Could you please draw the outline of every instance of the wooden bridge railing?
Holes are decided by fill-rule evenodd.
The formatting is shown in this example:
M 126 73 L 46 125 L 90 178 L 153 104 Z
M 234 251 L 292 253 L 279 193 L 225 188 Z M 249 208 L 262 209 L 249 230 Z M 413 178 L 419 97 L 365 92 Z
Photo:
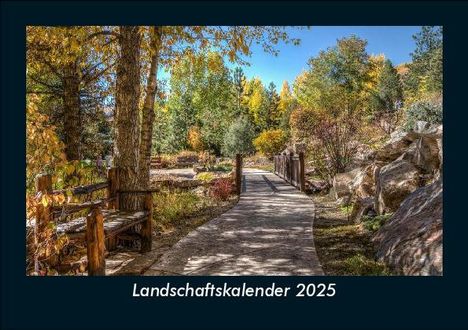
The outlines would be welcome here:
M 51 195 L 63 194 L 71 191 L 72 195 L 90 195 L 94 192 L 106 189 L 106 197 L 81 203 L 69 203 L 61 205 L 44 205 L 39 203 L 36 209 L 36 215 L 34 232 L 36 244 L 51 221 L 57 222 L 56 230 L 76 238 L 84 239 L 87 246 L 88 268 L 88 275 L 105 275 L 105 250 L 115 249 L 118 235 L 134 228 L 141 226 L 136 238 L 141 239 L 141 252 L 151 251 L 152 231 L 152 190 L 135 192 L 121 191 L 119 187 L 119 168 L 110 168 L 107 174 L 107 181 L 89 185 L 72 188 L 68 190 L 52 190 L 52 180 L 50 174 L 41 174 L 36 177 L 36 193 Z M 121 211 L 119 207 L 120 193 L 142 193 L 146 195 L 143 210 L 137 212 Z M 62 218 L 86 210 L 87 216 L 73 219 L 66 222 L 58 223 L 58 218 Z
M 240 195 L 241 193 L 242 181 L 242 155 L 240 154 L 236 154 L 236 170 L 235 175 L 236 191 L 237 195 Z
M 301 191 L 305 191 L 305 174 L 304 157 L 304 153 L 300 152 L 297 156 L 292 152 L 288 154 L 283 154 L 274 156 L 274 173 L 295 187 L 301 190 Z

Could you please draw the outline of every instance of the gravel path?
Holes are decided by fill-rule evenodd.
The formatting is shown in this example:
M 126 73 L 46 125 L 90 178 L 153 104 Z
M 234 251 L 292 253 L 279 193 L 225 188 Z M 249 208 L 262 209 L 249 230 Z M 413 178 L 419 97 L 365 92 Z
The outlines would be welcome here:
M 315 251 L 312 233 L 312 226 L 315 210 L 311 199 L 270 172 L 254 169 L 245 168 L 243 174 L 243 190 L 239 203 L 229 211 L 199 227 L 177 243 L 154 264 L 150 268 L 144 275 L 170 275 L 174 274 L 187 275 L 324 275 Z

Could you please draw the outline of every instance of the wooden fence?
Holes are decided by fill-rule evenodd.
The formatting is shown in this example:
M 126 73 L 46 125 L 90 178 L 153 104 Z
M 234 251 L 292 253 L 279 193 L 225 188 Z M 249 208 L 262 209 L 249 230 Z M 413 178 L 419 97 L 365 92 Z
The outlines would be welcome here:
M 295 187 L 301 190 L 301 191 L 305 191 L 305 176 L 304 157 L 304 153 L 300 152 L 297 156 L 293 153 L 287 154 L 283 154 L 274 156 L 274 173 Z
M 237 195 L 240 195 L 241 194 L 242 186 L 242 155 L 240 154 L 236 154 L 236 166 L 235 175 L 236 191 Z
M 71 188 L 69 192 L 74 196 L 85 195 L 88 200 L 81 203 L 68 203 L 61 205 L 54 205 L 38 203 L 36 211 L 34 234 L 35 235 L 34 244 L 37 245 L 42 238 L 50 222 L 55 223 L 55 231 L 60 234 L 67 234 L 70 238 L 84 240 L 87 247 L 88 275 L 105 275 L 105 251 L 115 250 L 117 241 L 125 236 L 141 242 L 140 252 L 147 252 L 151 250 L 152 238 L 152 224 L 153 212 L 152 191 L 124 191 L 119 188 L 119 168 L 112 168 L 108 170 L 107 181 L 89 185 Z M 143 209 L 138 211 L 120 211 L 120 198 L 122 194 L 145 194 Z M 52 176 L 48 174 L 41 174 L 36 177 L 36 188 L 37 196 L 65 194 L 68 190 L 52 190 Z M 106 197 L 97 199 L 92 194 L 101 190 L 106 190 Z M 73 215 L 83 211 L 88 215 L 82 217 Z M 133 230 L 137 226 L 138 230 L 133 236 Z M 125 232 L 132 231 L 131 235 Z

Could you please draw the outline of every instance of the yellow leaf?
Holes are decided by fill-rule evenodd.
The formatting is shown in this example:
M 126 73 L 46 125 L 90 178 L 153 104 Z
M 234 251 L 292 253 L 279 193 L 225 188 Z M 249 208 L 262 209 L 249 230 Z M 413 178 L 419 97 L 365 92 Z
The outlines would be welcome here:
M 46 195 L 43 195 L 41 199 L 41 202 L 44 207 L 47 207 L 48 205 L 48 200 Z
M 75 170 L 75 167 L 73 165 L 69 164 L 70 165 L 66 165 L 65 170 L 66 174 L 69 175 L 73 174 Z

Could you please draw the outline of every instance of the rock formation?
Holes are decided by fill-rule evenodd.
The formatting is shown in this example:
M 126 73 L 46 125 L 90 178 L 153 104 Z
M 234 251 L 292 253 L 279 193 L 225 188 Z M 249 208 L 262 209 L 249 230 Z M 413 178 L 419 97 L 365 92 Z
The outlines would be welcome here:
M 441 178 L 435 182 L 427 186 L 418 189 L 408 196 L 393 215 L 378 231 L 374 238 L 377 250 L 377 257 L 399 273 L 407 275 L 442 275 L 443 266 L 442 259 L 443 246 L 442 242 L 443 230 L 442 226 L 443 194 L 443 184 Z
M 365 161 L 359 166 L 345 173 L 339 173 L 334 178 L 330 193 L 340 204 L 353 204 L 351 220 L 357 223 L 365 216 L 393 214 L 387 222 L 377 233 L 374 240 L 378 253 L 378 257 L 399 273 L 410 275 L 442 275 L 442 176 L 443 154 L 442 145 L 443 125 L 430 125 L 419 120 L 412 131 L 398 130 L 392 133 L 389 140 L 377 150 L 368 153 Z

